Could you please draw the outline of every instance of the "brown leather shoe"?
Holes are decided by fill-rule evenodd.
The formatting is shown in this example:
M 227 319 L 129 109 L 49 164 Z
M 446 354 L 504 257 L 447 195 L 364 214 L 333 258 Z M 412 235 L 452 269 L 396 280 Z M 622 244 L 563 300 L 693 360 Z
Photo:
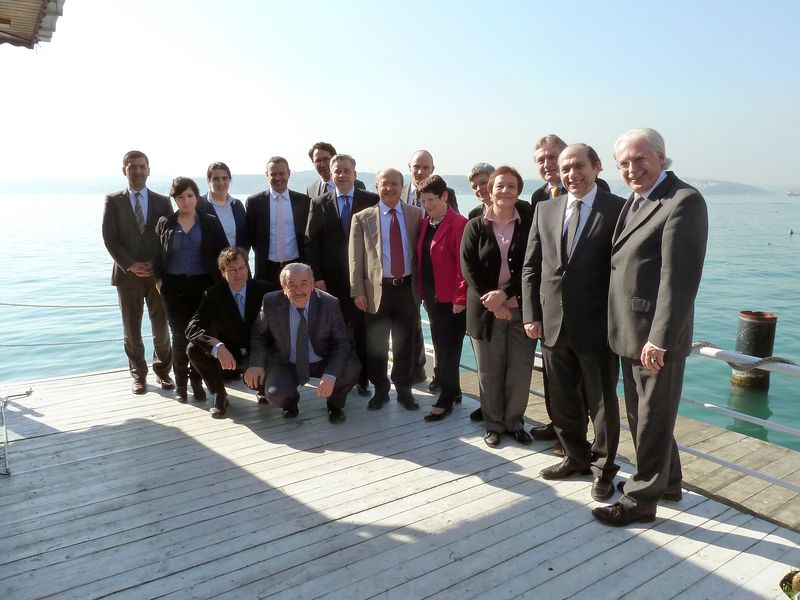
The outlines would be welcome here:
M 484 440 L 487 446 L 494 448 L 498 446 L 500 442 L 500 434 L 495 431 L 487 431 L 484 436 Z
M 557 436 L 552 423 L 546 425 L 540 426 L 535 426 L 531 428 L 530 433 L 534 440 L 541 441 L 549 441 L 557 439 Z
M 550 480 L 558 480 L 565 479 L 577 474 L 582 475 L 587 475 L 592 473 L 588 465 L 579 465 L 569 458 L 565 458 L 561 463 L 546 468 L 540 471 L 540 475 L 543 479 Z
M 171 379 L 169 375 L 162 377 L 156 377 L 156 383 L 160 385 L 163 390 L 171 390 L 175 389 L 175 382 Z
M 138 395 L 142 395 L 146 393 L 146 385 L 145 381 L 141 380 L 134 380 L 132 384 L 132 393 Z
M 595 518 L 605 524 L 613 526 L 624 526 L 639 522 L 645 523 L 655 521 L 656 517 L 655 509 L 643 510 L 637 510 L 618 502 L 612 505 L 594 508 L 591 513 Z
M 613 482 L 597 476 L 594 481 L 591 490 L 591 495 L 594 500 L 600 501 L 604 501 L 611 497 L 614 493 L 614 489 Z

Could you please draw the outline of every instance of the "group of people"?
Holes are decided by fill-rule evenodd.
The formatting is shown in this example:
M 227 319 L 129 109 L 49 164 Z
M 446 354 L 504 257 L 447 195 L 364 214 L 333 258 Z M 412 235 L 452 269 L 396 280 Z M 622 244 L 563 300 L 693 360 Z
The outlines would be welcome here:
M 224 163 L 213 163 L 207 170 L 209 192 L 201 196 L 194 180 L 176 178 L 169 193 L 178 208 L 173 211 L 167 198 L 145 188 L 150 165 L 144 153 L 131 150 L 122 159 L 128 188 L 106 197 L 102 236 L 114 262 L 112 282 L 117 288 L 134 394 L 145 394 L 147 367 L 141 335 L 142 308 L 146 302 L 154 336 L 153 368 L 157 383 L 187 402 L 189 384 L 195 399 L 205 400 L 204 384 L 215 397 L 211 417 L 224 418 L 229 402 L 224 381 L 242 377 L 260 401 L 281 408 L 286 419 L 298 416 L 299 388 L 318 377 L 317 396 L 326 399 L 329 422 L 343 423 L 345 401 L 354 386 L 372 411 L 382 409 L 394 384 L 397 402 L 410 411 L 419 409 L 412 387 L 427 380 L 419 304 L 425 305 L 436 360 L 428 390 L 439 395 L 424 420 L 434 422 L 446 418 L 461 399 L 459 368 L 463 338 L 470 335 L 478 368 L 480 407 L 469 416 L 485 425 L 484 443 L 496 448 L 504 434 L 525 445 L 536 439 L 555 440 L 563 461 L 540 472 L 546 480 L 593 474 L 592 497 L 603 502 L 621 490 L 619 502 L 592 510 L 598 521 L 617 526 L 654 520 L 658 501 L 680 499 L 682 475 L 673 432 L 692 332 L 693 306 L 702 271 L 708 229 L 706 204 L 699 192 L 669 172 L 664 140 L 654 129 L 631 129 L 613 144 L 620 175 L 632 192 L 627 200 L 612 194 L 599 175 L 603 165 L 594 149 L 585 144 L 568 145 L 556 135 L 546 135 L 536 143 L 534 158 L 544 184 L 522 201 L 523 178 L 515 168 L 477 163 L 467 178 L 480 204 L 466 218 L 459 213 L 455 192 L 435 173 L 431 153 L 421 149 L 410 158 L 408 184 L 400 171 L 388 167 L 377 174 L 375 194 L 357 179 L 355 159 L 322 142 L 313 145 L 308 156 L 321 178 L 302 193 L 287 188 L 291 174 L 287 160 L 274 155 L 265 166 L 270 188 L 241 202 L 230 196 L 231 171 Z M 621 366 L 626 409 L 636 452 L 636 471 L 623 485 L 614 486 L 620 425 L 616 386 Z M 537 341 L 542 341 L 546 406 L 550 422 L 525 432 L 523 421 Z M 254 278 L 247 261 L 254 250 Z M 392 368 L 387 371 L 391 336 Z

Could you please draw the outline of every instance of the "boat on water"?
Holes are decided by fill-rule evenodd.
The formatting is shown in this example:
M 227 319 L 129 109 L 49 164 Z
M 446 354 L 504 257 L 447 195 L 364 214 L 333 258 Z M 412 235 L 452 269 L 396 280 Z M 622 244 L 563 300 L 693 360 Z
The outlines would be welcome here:
M 791 189 L 786 191 L 786 195 L 791 197 L 795 197 L 800 196 L 800 191 L 796 190 L 791 190 Z

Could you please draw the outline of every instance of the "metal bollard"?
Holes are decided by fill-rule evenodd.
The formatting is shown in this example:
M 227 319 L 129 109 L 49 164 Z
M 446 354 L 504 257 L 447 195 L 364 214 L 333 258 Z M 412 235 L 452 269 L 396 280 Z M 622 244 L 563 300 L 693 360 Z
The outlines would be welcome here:
M 735 351 L 740 353 L 761 358 L 772 356 L 778 315 L 772 313 L 752 311 L 740 311 L 739 321 Z M 740 371 L 733 369 L 731 383 L 736 386 L 763 389 L 768 389 L 770 372 L 759 369 L 755 369 L 748 371 Z

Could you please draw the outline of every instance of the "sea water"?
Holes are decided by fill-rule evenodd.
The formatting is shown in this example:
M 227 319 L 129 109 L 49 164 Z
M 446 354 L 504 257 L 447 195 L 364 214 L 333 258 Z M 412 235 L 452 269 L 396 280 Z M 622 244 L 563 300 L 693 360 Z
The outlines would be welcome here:
M 15 391 L 32 380 L 127 367 L 122 345 L 122 329 L 115 288 L 110 284 L 112 262 L 102 242 L 101 225 L 104 198 L 102 194 L 0 194 L 0 336 L 0 390 L 12 383 Z M 733 351 L 740 310 L 770 311 L 778 315 L 774 354 L 800 362 L 800 285 L 798 278 L 798 254 L 800 250 L 800 199 L 774 195 L 757 196 L 708 196 L 710 231 L 703 278 L 696 304 L 694 339 L 706 341 Z M 759 393 L 730 387 L 730 367 L 719 361 L 693 356 L 688 359 L 683 395 L 800 429 L 800 380 L 772 373 L 769 393 Z M 800 450 L 800 439 L 683 404 L 681 414 Z M 458 194 L 462 214 L 477 203 L 467 192 Z M 468 341 L 464 346 L 464 362 L 475 364 Z M 142 334 L 150 336 L 149 324 L 145 316 Z M 146 339 L 147 357 L 152 356 L 151 343 Z M 235 194 L 242 199 L 254 191 Z M 789 236 L 790 228 L 799 233 Z

